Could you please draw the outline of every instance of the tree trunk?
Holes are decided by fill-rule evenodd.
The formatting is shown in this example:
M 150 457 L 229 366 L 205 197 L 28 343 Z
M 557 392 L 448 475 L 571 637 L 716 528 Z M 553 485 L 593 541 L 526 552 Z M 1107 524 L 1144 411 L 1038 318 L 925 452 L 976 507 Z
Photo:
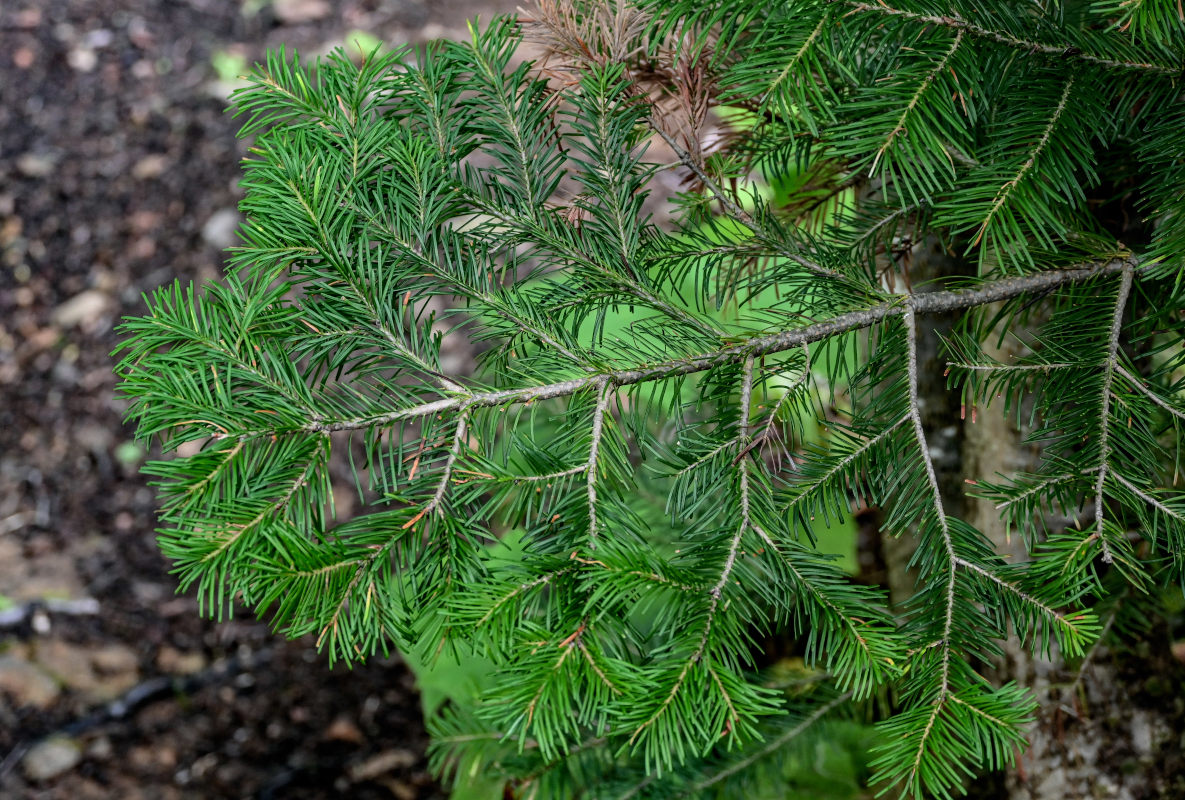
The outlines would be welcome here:
M 990 669 L 997 684 L 1013 681 L 1032 690 L 1040 703 L 1037 718 L 1028 733 L 1028 747 L 1012 770 L 973 783 L 970 797 L 1015 800 L 1140 800 L 1185 798 L 1185 667 L 1171 655 L 1166 626 L 1159 625 L 1147 636 L 1118 648 L 1099 643 L 1081 664 L 1069 664 L 1054 651 L 1049 659 L 1035 658 L 1013 635 L 1004 644 L 1004 658 Z M 1016 561 L 1027 558 L 1024 541 L 1008 532 L 991 502 L 967 496 L 967 480 L 990 479 L 1036 468 L 1041 451 L 1025 443 L 1013 419 L 1005 419 L 1001 405 L 962 413 L 959 395 L 946 390 L 944 355 L 939 351 L 939 339 L 956 321 L 948 317 L 919 317 L 919 398 L 930 449 L 947 507 L 981 530 L 1001 553 Z M 894 603 L 913 594 L 915 577 L 905 567 L 913 551 L 912 541 L 885 539 L 883 549 Z M 910 271 L 916 285 L 920 280 L 963 273 L 962 266 L 932 242 L 916 249 Z M 992 353 L 1006 362 L 1018 342 L 1009 337 L 1003 351 Z M 1107 617 L 1105 642 L 1114 642 Z

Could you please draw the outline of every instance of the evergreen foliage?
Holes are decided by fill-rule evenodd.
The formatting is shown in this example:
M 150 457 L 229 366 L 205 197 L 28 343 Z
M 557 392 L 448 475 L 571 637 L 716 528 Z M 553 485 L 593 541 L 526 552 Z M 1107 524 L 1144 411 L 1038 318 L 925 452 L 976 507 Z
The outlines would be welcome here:
M 312 633 L 331 659 L 353 662 L 395 645 L 434 657 L 491 658 L 499 679 L 476 708 L 449 707 L 434 721 L 438 769 L 503 771 L 520 797 L 747 797 L 806 741 L 837 740 L 851 719 L 880 716 L 870 785 L 911 796 L 960 794 L 967 776 L 1012 763 L 1035 703 L 1022 687 L 992 685 L 978 673 L 1012 631 L 1033 651 L 1080 658 L 1101 634 L 1097 608 L 1185 583 L 1185 498 L 1175 486 L 1185 411 L 1185 96 L 1185 27 L 1173 2 L 1024 3 L 713 0 L 544 0 L 532 20 L 497 19 L 467 42 L 308 62 L 274 51 L 234 99 L 253 146 L 244 164 L 245 224 L 223 280 L 197 289 L 177 284 L 153 292 L 147 316 L 125 320 L 118 370 L 140 437 L 192 452 L 148 465 L 161 493 L 160 546 L 211 615 L 243 602 L 288 637 Z M 1028 562 L 1008 562 L 941 491 L 918 404 L 920 329 L 935 312 L 962 315 L 946 347 L 950 387 L 974 414 L 1010 413 L 1044 452 L 1038 471 L 976 481 L 1028 547 Z M 904 609 L 891 606 L 884 588 L 859 584 L 817 546 L 816 531 L 847 518 L 857 502 L 884 509 L 883 533 L 916 539 L 917 593 Z M 812 672 L 782 683 L 758 669 L 760 638 L 795 637 Z M 968 269 L 925 286 L 908 275 L 912 249 L 935 238 Z M 654 224 L 644 210 L 662 169 L 687 176 L 673 230 Z M 345 452 L 365 513 L 336 520 L 330 470 L 334 452 Z M 459 375 L 442 355 L 458 336 L 479 350 L 477 371 Z M 1024 340 L 1024 357 L 999 364 L 990 345 L 1008 335 Z M 713 107 L 734 122 L 714 146 L 704 137 Z M 516 58 L 523 32 L 547 55 L 536 64 Z M 1137 201 L 1140 219 L 1120 235 L 1112 217 Z M 774 201 L 751 179 L 754 170 L 786 195 Z M 654 152 L 674 152 L 676 165 L 654 163 Z

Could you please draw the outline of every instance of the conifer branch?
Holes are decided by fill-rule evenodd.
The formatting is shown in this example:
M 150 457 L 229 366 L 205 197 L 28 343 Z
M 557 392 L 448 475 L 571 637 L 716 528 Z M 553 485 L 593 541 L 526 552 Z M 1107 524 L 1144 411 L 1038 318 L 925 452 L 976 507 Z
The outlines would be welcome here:
M 420 248 L 399 239 L 397 235 L 373 216 L 360 209 L 355 210 L 367 220 L 371 227 L 384 233 L 387 237 L 387 241 L 399 248 L 402 254 L 428 270 L 427 275 L 455 288 L 465 297 L 496 309 L 500 315 L 512 321 L 521 331 L 534 337 L 552 350 L 559 353 L 587 371 L 592 369 L 588 362 L 558 341 L 546 331 L 499 300 L 491 293 L 462 280 L 422 254 Z M 472 199 L 476 206 L 485 201 L 475 195 Z M 449 390 L 463 392 L 465 388 L 458 386 Z
M 960 557 L 955 557 L 954 564 L 958 567 L 964 568 L 989 580 L 1002 589 L 1009 592 L 1026 604 L 1031 606 L 1039 611 L 1046 617 L 1054 620 L 1069 631 L 1074 631 L 1073 625 L 1065 615 L 1034 597 L 1020 587 L 1001 578 L 989 570 L 979 565 Z
M 597 537 L 597 513 L 596 509 L 597 497 L 596 485 L 598 465 L 598 454 L 604 427 L 604 419 L 612 389 L 612 385 L 609 380 L 602 379 L 598 386 L 597 400 L 593 415 L 589 455 L 585 469 L 589 520 L 588 531 L 591 549 L 596 549 Z
M 407 529 L 413 526 L 422 518 L 434 512 L 438 514 L 442 513 L 441 505 L 452 477 L 452 470 L 464 446 L 469 412 L 468 406 L 462 406 L 456 424 L 453 441 L 448 453 L 437 488 L 428 503 L 414 516 L 403 524 L 402 528 Z
M 752 524 L 749 506 L 747 464 L 742 464 L 740 476 L 741 486 L 740 500 L 741 520 L 731 541 L 717 582 L 709 591 L 709 602 L 699 642 L 690 657 L 686 660 L 669 693 L 657 710 L 634 731 L 630 738 L 631 743 L 666 711 L 682 687 L 693 665 L 703 656 L 718 610 L 721 596 L 735 566 L 740 545 L 746 532 Z M 750 354 L 745 356 L 740 393 L 740 414 L 738 422 L 738 436 L 743 441 L 748 427 L 753 378 L 754 357 Z
M 742 453 L 749 440 L 748 428 L 751 414 L 750 410 L 752 395 L 754 360 L 752 355 L 745 358 L 739 404 L 739 417 L 737 423 L 736 442 Z M 739 467 L 739 492 L 741 516 L 741 526 L 737 542 L 746 529 L 752 528 L 769 541 L 769 537 L 752 522 L 750 512 L 749 460 L 742 458 Z M 735 558 L 735 547 L 729 558 Z
M 938 693 L 932 704 L 932 711 L 922 732 L 909 774 L 916 775 L 920 769 L 927 741 L 939 714 L 951 694 L 950 685 L 951 635 L 954 617 L 956 573 L 958 556 L 955 551 L 937 477 L 927 443 L 919 408 L 917 338 L 916 316 L 912 301 L 916 296 L 910 295 L 904 313 L 907 342 L 907 375 L 909 395 L 909 415 L 913 423 L 916 438 L 933 497 L 933 507 L 939 523 L 948 564 L 948 579 L 946 588 L 942 638 L 939 643 L 941 650 L 941 663 Z
M 341 569 L 348 567 L 355 566 L 362 563 L 363 559 L 351 559 L 342 561 L 330 563 L 314 569 L 308 570 L 288 570 L 284 573 L 289 577 L 305 579 L 314 578 L 320 576 L 326 576 Z
M 492 203 L 475 192 L 470 191 L 465 195 L 478 209 L 504 223 L 530 233 L 532 239 L 553 248 L 571 262 L 584 267 L 596 273 L 607 281 L 614 284 L 624 293 L 634 297 L 658 311 L 693 328 L 708 337 L 719 338 L 725 334 L 715 324 L 698 317 L 660 297 L 640 283 L 637 279 L 609 269 L 579 249 L 548 233 L 538 221 L 513 216 L 502 206 Z
M 748 443 L 738 449 L 738 453 L 733 461 L 734 465 L 738 463 L 756 448 L 761 447 L 776 438 L 775 428 L 780 410 L 798 388 L 804 384 L 811 376 L 810 364 L 809 345 L 803 343 L 802 348 L 804 355 L 804 365 L 803 370 L 791 385 L 785 388 L 766 417 L 766 421 L 760 433 L 755 436 L 749 438 Z M 725 447 L 737 445 L 735 438 L 713 451 L 713 455 Z M 781 463 L 781 454 L 777 454 L 777 464 Z M 792 466 L 795 462 L 793 456 L 789 456 Z
M 508 477 L 506 480 L 515 481 L 539 482 L 550 481 L 561 478 L 579 474 L 583 474 L 587 472 L 589 468 L 587 462 L 578 466 L 556 472 L 540 475 L 516 475 Z
M 736 447 L 739 440 L 738 436 L 735 436 L 715 447 L 707 453 L 687 465 L 674 473 L 672 477 L 680 477 L 698 468 L 711 461 L 711 459 L 726 450 Z
M 300 473 L 279 498 L 267 504 L 249 521 L 232 527 L 230 535 L 223 539 L 221 543 L 202 557 L 202 563 L 208 563 L 223 555 L 248 531 L 254 528 L 270 516 L 284 509 L 300 489 L 305 486 L 315 469 L 322 464 L 323 451 L 319 451 L 311 456 Z
M 481 627 L 505 605 L 516 597 L 534 588 L 548 584 L 555 579 L 573 571 L 571 567 L 564 568 L 550 572 L 520 584 L 512 590 L 495 600 L 483 616 L 475 623 L 475 627 Z
M 884 303 L 835 316 L 831 319 L 800 328 L 754 337 L 742 343 L 699 355 L 632 369 L 610 371 L 581 378 L 531 387 L 472 393 L 461 397 L 445 398 L 369 417 L 336 420 L 318 419 L 295 430 L 320 433 L 365 429 L 444 412 L 461 407 L 484 408 L 527 403 L 568 396 L 608 381 L 619 387 L 695 373 L 742 361 L 750 353 L 756 357 L 773 354 L 873 325 L 904 313 L 905 307 L 900 296 Z M 1016 297 L 1029 292 L 1040 293 L 1110 275 L 1128 268 L 1138 271 L 1131 258 L 1117 258 L 1107 261 L 990 282 L 973 289 L 928 292 L 911 296 L 909 306 L 915 313 L 940 313 L 970 308 Z M 235 434 L 216 434 L 218 439 L 231 435 L 252 438 L 290 433 L 291 429 L 249 429 Z
M 1009 365 L 1005 364 L 978 364 L 955 362 L 948 362 L 949 367 L 971 371 L 1008 373 L 1013 372 L 1042 372 L 1047 373 L 1055 369 L 1063 369 L 1076 367 L 1081 365 L 1067 362 L 1040 364 Z
M 791 57 L 776 78 L 770 84 L 765 93 L 765 98 L 769 98 L 780 85 L 788 80 L 791 76 L 798 77 L 794 75 L 794 69 L 801 61 L 803 57 L 822 33 L 829 21 L 827 15 L 822 15 L 818 23 L 799 48 Z
M 1116 362 L 1113 366 L 1114 371 L 1127 380 L 1132 387 L 1143 394 L 1152 402 L 1177 418 L 1185 421 L 1185 412 L 1171 405 L 1154 392 L 1141 380 L 1129 372 L 1120 364 Z
M 245 358 L 223 340 L 216 340 L 196 325 L 183 331 L 163 320 L 159 323 L 167 329 L 172 330 L 200 343 L 210 350 L 221 355 L 237 368 L 250 375 L 262 384 L 310 415 L 316 414 L 307 404 L 307 399 L 294 392 L 292 388 L 277 381 L 260 369 L 254 355 Z M 210 365 L 210 369 L 216 380 L 219 378 L 217 365 Z M 241 334 L 237 344 L 243 343 Z
M 1073 474 L 1063 473 L 1041 481 L 1034 484 L 1016 496 L 994 506 L 998 510 L 1002 510 L 1035 494 L 1039 494 L 1051 486 L 1072 480 L 1076 480 L 1080 476 Z
M 964 31 L 976 37 L 995 42 L 1020 51 L 1043 55 L 1060 60 L 1070 58 L 1111 69 L 1139 71 L 1172 77 L 1185 75 L 1185 69 L 1147 62 L 1129 61 L 1108 58 L 1081 51 L 1078 47 L 1051 45 L 1019 38 L 1001 31 L 992 30 L 962 19 L 955 14 L 943 16 L 923 14 L 894 8 L 885 3 L 872 4 L 850 0 L 828 0 L 834 4 L 842 4 L 851 7 L 854 12 L 873 13 L 905 19 L 923 24 Z
M 852 699 L 853 693 L 849 691 L 842 694 L 822 705 L 795 725 L 779 735 L 771 739 L 767 743 L 744 758 L 733 763 L 710 777 L 701 780 L 676 797 L 691 797 L 741 772 L 754 764 L 778 751 L 840 706 Z
M 294 182 L 288 181 L 286 185 L 298 202 L 317 231 L 321 250 L 320 255 L 335 268 L 341 281 L 350 288 L 351 292 L 367 311 L 368 323 L 378 330 L 390 347 L 400 356 L 414 364 L 437 381 L 441 387 L 451 392 L 463 392 L 465 388 L 441 373 L 438 368 L 416 353 L 398 336 L 382 323 L 375 303 L 349 270 L 341 268 L 324 221 Z
M 977 245 L 986 233 L 995 216 L 1011 195 L 1029 173 L 1046 147 L 1058 122 L 1066 108 L 1075 79 L 1073 75 L 1065 82 L 1062 94 L 1050 117 L 1049 121 L 1026 161 L 1022 163 L 1015 175 L 1000 188 L 972 243 Z
M 426 516 L 434 512 L 442 513 L 441 506 L 451 480 L 453 468 L 465 443 L 469 410 L 468 406 L 462 406 L 457 420 L 452 443 L 436 489 L 431 499 L 419 512 L 401 526 L 401 530 L 409 529 Z M 350 603 L 352 594 L 364 575 L 381 559 L 386 557 L 399 540 L 398 536 L 393 536 L 385 544 L 375 547 L 370 555 L 356 563 L 355 572 L 342 594 L 327 622 L 323 627 L 317 642 L 318 648 L 328 634 L 336 632 L 340 617 Z
M 730 217 L 745 225 L 755 235 L 764 242 L 768 244 L 780 255 L 791 260 L 816 275 L 848 283 L 851 279 L 839 272 L 825 267 L 807 258 L 800 253 L 787 247 L 769 234 L 758 224 L 751 214 L 736 204 L 731 198 L 704 170 L 691 153 L 682 147 L 658 125 L 651 119 L 651 127 L 675 153 L 682 163 L 693 173 L 703 186 L 713 193 Z
M 1101 543 L 1103 561 L 1108 564 L 1112 563 L 1114 558 L 1109 544 L 1104 535 L 1104 486 L 1110 470 L 1111 445 L 1109 437 L 1111 389 L 1117 362 L 1124 315 L 1133 280 L 1133 271 L 1129 265 L 1122 270 L 1119 290 L 1117 294 L 1109 338 L 1102 386 L 1100 427 L 1099 431 L 1100 445 L 1099 464 L 1095 487 L 1095 535 Z
M 852 246 L 858 249 L 862 247 L 869 241 L 874 239 L 882 228 L 907 215 L 912 212 L 920 210 L 920 206 L 912 204 L 902 206 L 887 214 L 875 223 L 859 233 L 852 241 Z
M 359 66 L 340 51 L 314 63 L 275 53 L 235 100 L 257 140 L 245 179 L 247 225 L 222 285 L 156 291 L 147 316 L 125 320 L 119 375 L 141 438 L 210 445 L 146 468 L 162 488 L 162 549 L 211 609 L 239 594 L 289 636 L 317 630 L 335 658 L 359 659 L 383 646 L 480 648 L 500 675 L 477 714 L 459 704 L 439 718 L 434 770 L 495 768 L 526 795 L 701 794 L 771 791 L 775 770 L 756 769 L 843 704 L 883 695 L 902 698 L 900 712 L 881 722 L 873 779 L 914 798 L 957 794 L 965 773 L 1005 765 L 1036 705 L 1016 684 L 990 689 L 977 673 L 1011 624 L 1027 649 L 1073 658 L 1088 648 L 1100 622 L 1078 606 L 1101 548 L 1110 585 L 1185 581 L 1178 549 L 1185 507 L 1165 475 L 1185 412 L 1173 384 L 1174 254 L 1181 252 L 1169 182 L 1180 126 L 1157 111 L 1181 100 L 1177 30 L 1147 9 L 1095 9 L 1080 19 L 1015 8 L 927 9 L 912 0 L 840 0 L 771 9 L 760 0 L 724 3 L 548 0 L 534 26 L 564 63 L 557 92 L 515 56 L 524 25 L 503 17 L 462 45 L 371 55 Z M 1001 396 L 1014 411 L 1031 396 L 1044 450 L 1041 471 L 983 484 L 1004 524 L 1023 525 L 1032 565 L 1012 566 L 943 501 L 944 467 L 930 448 L 919 400 L 942 382 L 918 363 L 925 315 L 962 316 L 954 380 L 970 403 Z M 853 497 L 885 510 L 890 531 L 914 530 L 922 576 L 901 628 L 882 589 L 857 584 L 813 539 L 815 519 L 847 518 Z M 796 709 L 746 668 L 753 630 L 795 636 L 832 689 L 779 725 L 760 718 Z M 1149 250 L 1102 249 L 1099 172 L 1154 194 Z M 720 101 L 748 110 L 718 143 L 726 163 L 757 165 L 776 193 L 770 202 L 663 118 L 675 104 L 693 126 Z M 644 162 L 647 134 L 670 147 L 703 196 L 679 207 L 675 233 L 645 217 L 657 165 Z M 379 510 L 326 529 L 336 487 L 326 471 L 330 433 L 359 431 L 366 468 L 351 467 L 353 481 Z M 984 268 L 976 278 L 928 263 L 937 291 L 894 293 L 922 238 L 965 237 Z M 473 375 L 445 375 L 435 302 L 481 353 Z M 1093 523 L 1036 536 L 1046 512 L 1070 513 L 1094 487 Z M 995 362 L 983 344 L 997 333 L 1033 343 L 1034 356 Z M 853 398 L 843 423 L 813 427 L 829 390 Z M 1122 535 L 1145 537 L 1151 569 L 1143 570 Z M 1132 36 L 1095 27 L 1112 12 L 1132 24 Z M 1137 141 L 1119 164 L 1102 151 L 1115 139 Z M 648 525 L 657 492 L 666 493 L 668 522 Z M 669 465 L 652 485 L 639 451 Z M 508 554 L 486 546 L 501 531 L 514 531 Z M 866 192 L 849 192 L 866 181 L 862 163 L 882 178 Z M 811 343 L 828 377 L 815 386 Z M 769 464 L 801 445 L 803 462 Z M 965 312 L 1019 298 L 986 315 Z M 1015 262 L 1028 274 L 1000 277 Z M 1124 341 L 1148 343 L 1125 356 Z
M 877 445 L 899 427 L 910 420 L 911 416 L 907 413 L 901 417 L 895 422 L 887 426 L 874 436 L 866 440 L 857 448 L 843 458 L 833 463 L 817 480 L 813 482 L 815 486 L 826 484 L 834 477 L 843 473 L 847 466 Z M 785 509 L 788 512 L 809 495 L 809 491 L 803 491 L 798 494 L 787 503 Z
M 547 681 L 541 681 L 538 689 L 528 704 L 526 711 L 526 719 L 529 724 L 532 721 L 539 702 L 548 686 Z M 570 646 L 560 645 L 560 654 L 550 671 L 553 673 L 558 672 L 570 655 L 574 652 L 574 648 Z
M 717 671 L 713 666 L 707 665 L 706 670 L 716 686 L 718 692 L 725 702 L 727 709 L 727 714 L 724 732 L 720 735 L 725 735 L 732 730 L 735 724 L 739 721 L 740 717 L 730 692 L 726 688 Z
M 988 713 L 959 697 L 957 694 L 951 693 L 948 697 L 953 702 L 967 709 L 971 712 L 987 720 L 1000 728 L 1008 728 L 1008 723 Z
M 684 592 L 696 592 L 703 591 L 705 587 L 701 585 L 692 585 L 673 580 L 657 573 L 638 570 L 627 570 L 617 569 L 600 560 L 583 558 L 573 554 L 571 559 L 583 564 L 597 566 L 609 573 L 624 574 L 632 576 L 671 587 Z
M 959 29 L 949 49 L 940 61 L 927 73 L 901 114 L 895 125 L 888 133 L 885 139 L 876 152 L 869 170 L 869 175 L 873 176 L 881 159 L 887 150 L 892 146 L 899 135 L 907 132 L 906 122 L 917 107 L 920 100 L 933 83 L 936 77 L 942 73 L 962 42 L 964 32 Z
M 1157 510 L 1181 523 L 1185 523 L 1185 515 L 1167 506 L 1129 480 L 1121 474 L 1115 471 L 1109 471 L 1108 477 L 1114 479 L 1124 486 L 1143 501 Z
M 219 475 L 227 468 L 242 449 L 247 442 L 240 440 L 227 450 L 222 451 L 222 457 L 218 465 L 205 476 L 187 487 L 184 492 L 185 502 L 194 497 L 202 490 L 216 481 Z
M 575 645 L 581 652 L 587 663 L 599 679 L 613 695 L 619 696 L 623 694 L 622 690 L 615 685 L 596 662 L 583 640 L 583 636 L 580 632 L 575 640 Z

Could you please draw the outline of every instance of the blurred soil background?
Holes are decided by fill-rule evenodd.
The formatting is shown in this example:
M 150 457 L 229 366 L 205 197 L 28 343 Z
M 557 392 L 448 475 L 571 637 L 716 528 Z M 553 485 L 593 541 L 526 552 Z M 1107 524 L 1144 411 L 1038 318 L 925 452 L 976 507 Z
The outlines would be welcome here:
M 517 0 L 1 0 L 0 5 L 0 798 L 324 798 L 429 798 L 443 796 L 425 769 L 425 739 L 413 677 L 396 657 L 331 671 L 310 640 L 285 642 L 249 616 L 218 624 L 200 619 L 193 595 L 180 595 L 154 540 L 154 494 L 137 471 L 146 455 L 132 440 L 111 373 L 118 320 L 144 311 L 140 295 L 174 279 L 201 281 L 220 274 L 223 249 L 236 241 L 239 162 L 247 145 L 235 139 L 238 124 L 225 110 L 235 66 L 262 60 L 266 48 L 286 44 L 310 55 L 327 51 L 361 32 L 389 44 L 466 36 L 466 19 L 516 9 Z

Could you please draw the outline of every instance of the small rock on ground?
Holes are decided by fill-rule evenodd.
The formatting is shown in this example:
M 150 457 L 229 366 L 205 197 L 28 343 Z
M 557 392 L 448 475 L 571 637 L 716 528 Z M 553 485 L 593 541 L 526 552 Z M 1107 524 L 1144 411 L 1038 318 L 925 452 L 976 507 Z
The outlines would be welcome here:
M 324 0 L 276 0 L 273 4 L 273 11 L 277 19 L 286 24 L 299 24 L 316 21 L 327 17 L 331 12 L 330 4 Z
M 201 234 L 204 241 L 210 246 L 220 250 L 227 248 L 237 243 L 236 232 L 241 221 L 241 216 L 235 208 L 223 208 L 213 213 L 203 226 Z
M 97 647 L 91 647 L 73 644 L 59 639 L 52 638 L 37 641 L 34 651 L 34 658 L 39 665 L 55 676 L 70 689 L 77 691 L 92 702 L 101 702 L 113 699 L 136 684 L 139 679 L 138 658 L 130 648 L 114 643 Z
M 111 299 L 102 291 L 91 289 L 77 294 L 54 309 L 52 316 L 54 323 L 65 328 L 76 326 L 86 326 L 93 322 L 106 311 Z
M 39 708 L 46 708 L 56 700 L 60 693 L 60 689 L 56 681 L 47 673 L 36 665 L 16 656 L 6 655 L 0 657 L 0 690 L 9 696 L 17 707 L 32 706 Z
M 47 781 L 69 771 L 81 761 L 81 751 L 77 743 L 67 737 L 52 737 L 33 746 L 24 757 L 22 767 L 27 777 L 34 781 Z
M 348 772 L 350 778 L 355 782 L 373 780 L 393 770 L 404 769 L 416 764 L 419 758 L 414 752 L 406 749 L 398 748 L 383 751 L 349 767 Z

